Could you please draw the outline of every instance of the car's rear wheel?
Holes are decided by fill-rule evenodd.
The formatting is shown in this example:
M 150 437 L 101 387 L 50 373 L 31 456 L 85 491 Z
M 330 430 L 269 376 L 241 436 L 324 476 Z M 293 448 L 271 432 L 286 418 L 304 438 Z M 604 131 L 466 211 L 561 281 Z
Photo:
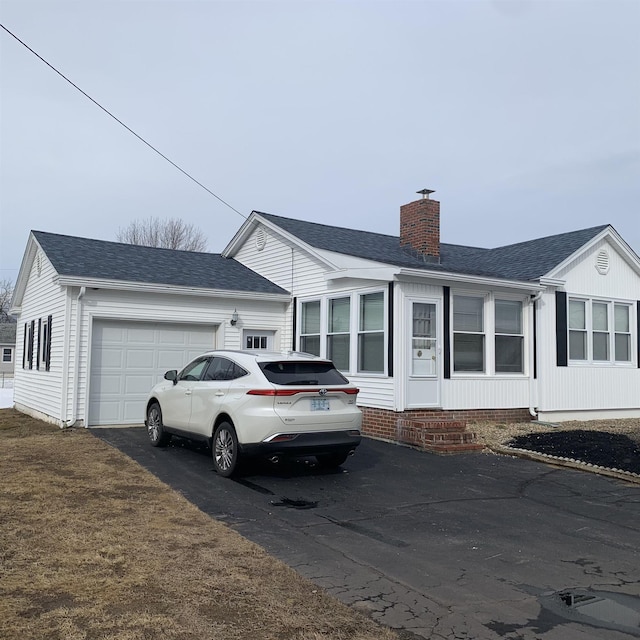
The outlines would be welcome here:
M 233 427 L 229 422 L 224 421 L 219 424 L 214 433 L 212 447 L 213 462 L 216 472 L 223 477 L 229 477 L 237 470 L 239 456 L 237 436 Z
M 164 428 L 161 409 L 158 403 L 152 403 L 147 410 L 147 426 L 148 434 L 151 444 L 157 447 L 166 446 L 171 439 L 171 434 L 167 433 Z
M 339 452 L 327 454 L 317 455 L 316 459 L 319 465 L 323 467 L 330 468 L 338 467 L 344 463 L 349 455 L 349 451 L 345 452 Z

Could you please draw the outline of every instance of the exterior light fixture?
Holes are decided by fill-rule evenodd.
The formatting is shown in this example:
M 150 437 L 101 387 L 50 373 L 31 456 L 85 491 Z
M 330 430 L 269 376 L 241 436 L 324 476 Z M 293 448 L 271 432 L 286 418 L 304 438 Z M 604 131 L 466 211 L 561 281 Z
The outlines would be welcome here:
M 231 326 L 236 326 L 239 317 L 236 309 L 234 309 L 234 311 L 231 317 L 231 318 L 230 322 Z

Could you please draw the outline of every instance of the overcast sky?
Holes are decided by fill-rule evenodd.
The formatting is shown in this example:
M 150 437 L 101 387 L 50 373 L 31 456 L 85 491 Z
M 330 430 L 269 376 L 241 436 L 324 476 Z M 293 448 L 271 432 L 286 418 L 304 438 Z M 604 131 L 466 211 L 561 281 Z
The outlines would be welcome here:
M 609 222 L 640 254 L 640 5 L 637 0 L 475 0 L 360 2 L 166 0 L 57 1 L 1 0 L 0 22 L 124 123 L 244 215 L 256 210 L 317 222 L 398 235 L 400 205 L 417 198 L 415 191 L 430 187 L 441 202 L 442 241 L 488 248 Z M 104 113 L 4 31 L 0 30 L 1 69 L 0 280 L 16 278 L 30 229 L 109 240 L 134 219 L 178 217 L 204 231 L 211 252 L 221 252 L 244 219 L 196 185 Z

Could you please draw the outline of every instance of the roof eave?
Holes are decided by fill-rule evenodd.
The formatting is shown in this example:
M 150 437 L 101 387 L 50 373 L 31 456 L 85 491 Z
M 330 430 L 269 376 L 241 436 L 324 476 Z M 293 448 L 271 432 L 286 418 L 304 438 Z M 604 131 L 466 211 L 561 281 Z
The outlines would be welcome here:
M 159 283 L 146 283 L 112 280 L 61 275 L 54 279 L 60 286 L 79 287 L 85 287 L 91 289 L 106 289 L 124 291 L 133 291 L 151 293 L 167 293 L 175 295 L 184 295 L 219 298 L 232 296 L 239 299 L 266 300 L 282 302 L 290 302 L 291 296 L 287 293 L 263 292 L 248 291 L 226 290 L 170 285 Z
M 459 284 L 478 285 L 487 288 L 494 288 L 498 287 L 535 292 L 544 290 L 546 286 L 534 281 L 526 281 L 496 278 L 448 272 L 425 271 L 417 269 L 402 268 L 398 271 L 397 278 L 406 277 L 425 279 L 439 281 L 446 281 Z

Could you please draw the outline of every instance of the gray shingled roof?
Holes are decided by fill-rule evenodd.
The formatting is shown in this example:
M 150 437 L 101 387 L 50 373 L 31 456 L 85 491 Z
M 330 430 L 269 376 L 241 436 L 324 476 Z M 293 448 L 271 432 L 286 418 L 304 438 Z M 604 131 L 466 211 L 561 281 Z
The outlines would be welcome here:
M 38 231 L 32 231 L 34 236 L 59 275 L 63 276 L 98 279 L 243 292 L 284 294 L 288 292 L 235 260 L 216 254 L 171 250 L 68 236 Z
M 610 225 L 603 225 L 491 249 L 441 243 L 440 263 L 426 260 L 411 250 L 400 246 L 399 237 L 308 222 L 255 211 L 261 216 L 313 247 L 357 257 L 373 260 L 401 267 L 523 281 L 533 281 L 546 274 Z

